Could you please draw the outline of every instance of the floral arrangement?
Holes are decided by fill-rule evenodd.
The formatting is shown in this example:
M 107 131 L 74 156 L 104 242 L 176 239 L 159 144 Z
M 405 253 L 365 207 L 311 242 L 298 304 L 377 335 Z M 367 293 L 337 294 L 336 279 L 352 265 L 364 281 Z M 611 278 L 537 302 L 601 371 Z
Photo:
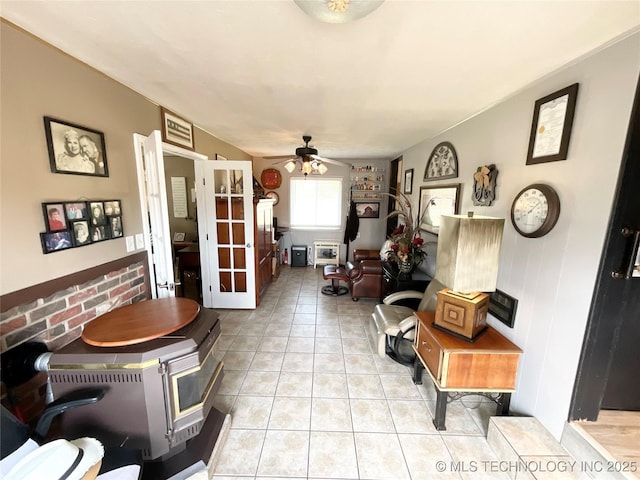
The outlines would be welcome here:
M 390 194 L 385 194 L 396 200 L 396 209 L 386 217 L 389 218 L 396 216 L 404 222 L 397 226 L 389 238 L 391 242 L 390 249 L 386 252 L 388 260 L 397 263 L 401 271 L 409 271 L 422 262 L 427 255 L 421 248 L 425 240 L 421 236 L 419 227 L 420 221 L 420 215 L 413 216 L 411 202 L 406 195 L 399 193 L 398 196 Z

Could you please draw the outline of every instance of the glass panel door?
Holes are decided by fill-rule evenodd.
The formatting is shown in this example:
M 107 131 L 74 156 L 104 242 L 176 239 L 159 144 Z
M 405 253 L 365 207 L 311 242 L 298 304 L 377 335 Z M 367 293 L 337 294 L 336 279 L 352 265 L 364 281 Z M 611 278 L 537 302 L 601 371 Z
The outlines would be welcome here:
M 206 245 L 206 251 L 209 258 L 202 261 L 203 297 L 205 305 L 215 308 L 255 308 L 255 268 L 253 199 L 251 161 L 210 161 L 196 166 L 196 182 L 202 193 L 198 195 L 198 209 L 203 208 L 207 212 L 203 229 L 199 228 L 201 245 Z

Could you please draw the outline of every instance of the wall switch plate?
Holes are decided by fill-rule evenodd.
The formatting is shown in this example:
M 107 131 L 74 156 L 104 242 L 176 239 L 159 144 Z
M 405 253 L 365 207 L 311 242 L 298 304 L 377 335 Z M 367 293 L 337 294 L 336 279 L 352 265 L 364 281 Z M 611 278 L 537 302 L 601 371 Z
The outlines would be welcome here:
M 127 252 L 131 252 L 135 250 L 134 236 L 127 236 L 126 238 L 126 242 Z
M 143 249 L 144 247 L 144 241 L 143 234 L 140 233 L 135 235 L 136 248 L 139 249 Z

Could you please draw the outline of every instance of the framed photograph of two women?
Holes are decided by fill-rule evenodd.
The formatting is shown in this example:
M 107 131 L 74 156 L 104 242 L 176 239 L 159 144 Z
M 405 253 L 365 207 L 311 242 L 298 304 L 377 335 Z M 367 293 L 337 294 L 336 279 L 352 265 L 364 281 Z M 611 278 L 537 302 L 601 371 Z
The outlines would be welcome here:
M 108 177 L 108 168 L 104 135 L 102 132 L 86 127 L 45 116 L 44 123 L 51 170 L 54 173 Z

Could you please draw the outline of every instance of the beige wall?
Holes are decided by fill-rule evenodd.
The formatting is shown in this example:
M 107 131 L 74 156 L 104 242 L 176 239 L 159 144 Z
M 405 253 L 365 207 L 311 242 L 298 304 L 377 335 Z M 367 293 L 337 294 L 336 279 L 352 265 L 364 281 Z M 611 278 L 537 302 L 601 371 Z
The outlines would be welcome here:
M 0 99 L 0 294 L 5 294 L 128 255 L 124 238 L 46 255 L 42 253 L 39 235 L 45 229 L 40 202 L 67 200 L 102 199 L 121 199 L 125 235 L 141 234 L 142 228 L 132 136 L 135 132 L 146 135 L 161 126 L 159 107 L 135 92 L 2 20 L 0 27 L 1 94 Z M 103 132 L 105 136 L 109 178 L 50 173 L 43 116 L 49 116 Z M 197 128 L 194 133 L 196 149 L 214 159 L 216 151 L 230 158 L 250 158 L 243 152 Z
M 196 127 L 194 130 L 194 140 L 197 152 L 207 156 L 210 160 L 215 160 L 217 154 L 221 155 L 229 160 L 252 160 L 252 157 L 240 149 L 217 138 L 203 130 Z
M 171 156 L 165 156 L 165 180 L 167 195 L 167 199 L 169 214 L 169 221 L 171 236 L 172 239 L 175 232 L 181 232 L 186 234 L 185 240 L 192 241 L 197 239 L 196 228 L 196 203 L 192 202 L 192 198 L 191 192 L 194 187 L 195 178 L 194 161 L 186 158 Z M 187 202 L 188 218 L 174 218 L 174 205 L 173 198 L 172 177 L 180 177 L 185 178 L 187 195 Z

